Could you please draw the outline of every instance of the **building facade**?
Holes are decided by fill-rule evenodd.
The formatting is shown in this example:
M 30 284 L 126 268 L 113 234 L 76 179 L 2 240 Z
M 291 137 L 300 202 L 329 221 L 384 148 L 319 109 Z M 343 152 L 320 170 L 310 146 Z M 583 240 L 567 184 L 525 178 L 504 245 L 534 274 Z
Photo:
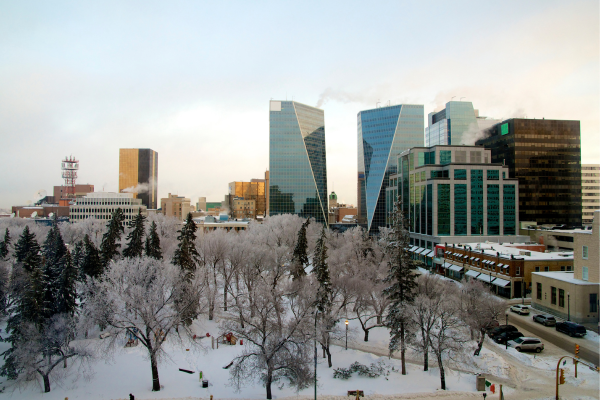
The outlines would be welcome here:
M 385 227 L 386 223 L 385 201 L 386 189 L 389 185 L 390 176 L 397 172 L 397 156 L 404 151 L 413 147 L 423 146 L 424 114 L 424 105 L 396 105 L 362 111 L 357 114 L 358 146 L 358 172 L 357 183 L 358 223 L 367 229 L 370 235 L 378 235 L 380 227 Z
M 462 243 L 475 239 L 479 241 L 526 241 L 518 236 L 518 180 L 508 177 L 508 168 L 499 163 L 491 163 L 490 151 L 480 146 L 434 146 L 432 147 L 416 147 L 406 151 L 396 158 L 399 172 L 389 176 L 392 184 L 386 191 L 386 202 L 387 224 L 391 224 L 391 214 L 394 209 L 394 204 L 400 195 L 402 210 L 410 225 L 411 244 L 429 250 L 442 243 Z
M 556 315 L 564 319 L 570 320 L 596 328 L 600 320 L 599 305 L 600 283 L 600 211 L 595 211 L 591 230 L 576 232 L 574 236 L 574 272 L 536 272 L 532 274 L 532 307 Z
M 249 200 L 237 198 L 233 200 L 232 209 L 233 218 L 240 219 L 246 218 L 250 218 L 255 219 L 258 212 L 256 208 L 256 200 Z
M 292 101 L 270 101 L 269 193 L 269 215 L 288 214 L 295 214 L 305 218 L 314 217 L 317 222 L 327 225 L 327 180 L 324 114 L 323 110 Z
M 157 193 L 158 163 L 158 153 L 150 149 L 119 149 L 119 192 L 124 193 L 133 193 L 135 198 L 139 198 L 146 207 L 150 209 L 157 209 L 158 202 Z
M 582 164 L 582 223 L 586 225 L 591 225 L 593 221 L 594 210 L 600 210 L 600 164 Z
M 580 125 L 579 121 L 526 119 L 514 119 L 504 121 L 489 129 L 487 138 L 478 140 L 475 144 L 482 145 L 491 150 L 492 163 L 505 163 L 509 168 L 511 178 L 517 178 L 519 182 L 519 220 L 524 221 L 535 221 L 538 225 L 547 224 L 557 225 L 564 224 L 574 227 L 582 226 L 582 203 Z
M 75 197 L 81 197 L 86 195 L 86 194 L 94 192 L 94 185 L 88 184 L 75 184 Z M 53 186 L 53 193 L 54 201 L 57 203 L 62 199 L 66 197 L 66 191 L 67 187 L 63 185 L 64 186 Z
M 501 121 L 479 116 L 479 111 L 474 108 L 472 102 L 454 101 L 448 102 L 443 110 L 436 112 L 429 113 L 428 118 L 428 125 L 425 131 L 425 146 L 430 147 L 436 145 L 473 145 L 478 132 L 482 131 Z
M 131 221 L 138 213 L 140 209 L 145 217 L 148 215 L 146 206 L 142 204 L 142 200 L 134 197 L 132 193 L 95 192 L 79 198 L 76 198 L 74 203 L 70 207 L 70 222 L 76 222 L 91 218 L 108 221 L 112 218 L 112 214 L 119 208 L 123 211 L 125 218 L 125 222 Z
M 191 212 L 190 199 L 182 196 L 173 195 L 169 193 L 167 198 L 161 198 L 161 210 L 163 214 L 168 217 L 172 217 L 176 218 L 181 221 L 183 221 L 187 218 L 187 214 Z
M 229 206 L 231 210 L 235 209 L 234 202 L 241 199 L 249 201 L 254 201 L 255 207 L 252 218 L 255 218 L 259 215 L 263 216 L 266 215 L 266 179 L 253 179 L 249 182 L 230 182 L 228 186 L 229 194 Z

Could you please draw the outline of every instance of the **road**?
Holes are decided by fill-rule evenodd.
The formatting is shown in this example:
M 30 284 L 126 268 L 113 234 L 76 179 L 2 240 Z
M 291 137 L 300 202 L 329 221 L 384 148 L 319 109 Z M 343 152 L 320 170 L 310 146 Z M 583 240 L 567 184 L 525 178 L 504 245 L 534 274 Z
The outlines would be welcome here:
M 564 350 L 569 354 L 574 355 L 575 349 L 575 344 L 580 344 L 580 350 L 579 355 L 581 359 L 592 363 L 598 367 L 600 364 L 600 355 L 598 349 L 598 345 L 589 340 L 582 338 L 572 338 L 565 334 L 556 331 L 554 327 L 547 327 L 538 323 L 533 322 L 532 317 L 534 315 L 543 313 L 532 309 L 531 315 L 523 316 L 507 311 L 509 315 L 508 319 L 508 323 L 522 329 L 527 330 L 544 341 L 551 343 Z

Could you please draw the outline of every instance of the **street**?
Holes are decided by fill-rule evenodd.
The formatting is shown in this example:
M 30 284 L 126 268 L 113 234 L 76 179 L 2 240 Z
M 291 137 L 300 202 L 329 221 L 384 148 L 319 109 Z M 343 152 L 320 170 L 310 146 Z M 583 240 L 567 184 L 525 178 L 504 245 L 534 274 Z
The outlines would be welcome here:
M 600 365 L 600 357 L 598 344 L 584 338 L 574 338 L 562 333 L 556 331 L 554 327 L 547 327 L 532 320 L 533 315 L 543 313 L 532 309 L 530 315 L 522 316 L 512 312 L 507 309 L 508 317 L 508 323 L 522 329 L 530 332 L 544 341 L 551 343 L 564 350 L 570 355 L 574 355 L 575 349 L 575 344 L 579 344 L 580 348 L 579 355 L 581 359 L 592 363 L 597 366 Z M 500 322 L 504 324 L 505 320 Z

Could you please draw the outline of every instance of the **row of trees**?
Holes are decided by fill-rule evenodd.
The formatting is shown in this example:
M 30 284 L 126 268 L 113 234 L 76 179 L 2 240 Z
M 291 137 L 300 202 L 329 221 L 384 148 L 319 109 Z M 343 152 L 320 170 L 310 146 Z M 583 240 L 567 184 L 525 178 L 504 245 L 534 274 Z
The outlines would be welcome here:
M 495 318 L 493 304 L 499 303 L 485 287 L 472 284 L 461 291 L 431 276 L 417 277 L 418 263 L 410 258 L 407 224 L 398 210 L 392 228 L 383 230 L 379 239 L 372 239 L 359 227 L 340 234 L 328 232 L 319 225 L 292 215 L 270 217 L 263 223 L 251 223 L 246 231 L 229 233 L 223 230 L 197 235 L 195 224 L 189 215 L 183 226 L 161 216 L 150 216 L 150 225 L 140 213 L 128 227 L 124 225 L 121 211 L 117 210 L 106 226 L 93 220 L 51 227 L 46 238 L 67 237 L 72 245 L 59 244 L 60 251 L 35 251 L 35 239 L 29 239 L 32 254 L 39 254 L 42 271 L 40 280 L 28 273 L 25 258 L 17 256 L 17 246 L 12 247 L 8 231 L 0 245 L 0 255 L 4 261 L 0 272 L 9 277 L 4 289 L 0 286 L 0 300 L 9 321 L 11 348 L 6 354 L 2 374 L 26 383 L 35 373 L 27 366 L 34 362 L 19 355 L 25 344 L 40 342 L 22 334 L 25 325 L 34 327 L 39 337 L 46 335 L 54 318 L 69 327 L 65 342 L 68 349 L 37 352 L 36 360 L 62 360 L 66 356 L 88 361 L 92 353 L 77 343 L 97 327 L 111 335 L 100 344 L 108 351 L 122 345 L 125 338 L 135 336 L 148 351 L 152 372 L 153 390 L 160 390 L 157 364 L 164 355 L 164 344 L 167 339 L 192 347 L 193 323 L 201 314 L 210 320 L 220 315 L 222 332 L 232 332 L 248 344 L 230 369 L 232 381 L 238 388 L 260 375 L 271 399 L 271 384 L 283 381 L 298 389 L 306 388 L 314 378 L 311 366 L 312 341 L 318 343 L 330 368 L 332 364 L 331 344 L 344 336 L 338 321 L 347 318 L 358 320 L 366 342 L 372 329 L 384 326 L 390 329 L 390 353 L 399 351 L 402 361 L 402 373 L 406 375 L 405 360 L 407 347 L 411 347 L 424 355 L 424 368 L 428 369 L 428 355 L 434 355 L 439 366 L 444 389 L 443 362 L 457 350 L 451 345 L 478 333 L 481 347 L 485 325 Z M 22 300 L 29 289 L 38 296 L 44 293 L 46 303 L 55 306 L 36 321 L 30 314 L 20 312 L 18 307 L 30 309 Z M 44 384 L 50 391 L 49 375 L 57 364 L 45 373 Z M 21 227 L 21 239 L 29 229 Z M 17 323 L 14 316 L 22 314 L 21 322 Z M 47 277 L 43 272 L 50 267 Z

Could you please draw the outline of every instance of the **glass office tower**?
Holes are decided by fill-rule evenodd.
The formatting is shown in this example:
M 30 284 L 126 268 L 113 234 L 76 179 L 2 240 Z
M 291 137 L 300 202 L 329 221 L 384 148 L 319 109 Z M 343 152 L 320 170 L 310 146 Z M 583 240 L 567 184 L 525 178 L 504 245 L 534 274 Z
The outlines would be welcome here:
M 385 202 L 385 193 L 389 183 L 389 176 L 397 172 L 397 156 L 402 152 L 413 147 L 423 146 L 424 118 L 424 105 L 396 105 L 358 112 L 357 116 L 358 134 L 358 179 L 357 186 L 358 220 L 359 224 L 368 229 L 370 235 L 377 235 L 380 227 L 385 227 L 386 223 Z
M 476 141 L 478 145 L 482 145 L 491 150 L 492 163 L 505 163 L 509 168 L 511 178 L 519 178 L 519 221 L 534 221 L 539 225 L 544 224 L 582 226 L 582 195 L 580 121 L 533 119 L 510 119 L 494 126 L 488 133 L 489 137 Z
M 327 203 L 327 181 L 324 114 L 323 110 L 292 101 L 270 101 L 270 130 L 269 169 L 270 173 L 269 186 L 269 215 L 273 215 L 289 213 L 298 215 L 304 218 L 314 217 L 316 221 L 327 225 L 328 208 Z
M 438 112 L 433 112 L 428 115 L 428 126 L 425 131 L 425 142 L 426 146 L 443 145 L 473 145 L 477 137 L 477 132 L 487 129 L 501 121 L 479 116 L 479 111 L 474 108 L 472 102 L 460 101 L 451 101 L 446 104 L 446 108 Z
M 158 159 L 158 153 L 151 149 L 119 149 L 119 192 L 126 192 L 133 193 L 135 198 L 142 199 L 142 204 L 149 209 L 157 209 L 158 202 L 157 193 Z

